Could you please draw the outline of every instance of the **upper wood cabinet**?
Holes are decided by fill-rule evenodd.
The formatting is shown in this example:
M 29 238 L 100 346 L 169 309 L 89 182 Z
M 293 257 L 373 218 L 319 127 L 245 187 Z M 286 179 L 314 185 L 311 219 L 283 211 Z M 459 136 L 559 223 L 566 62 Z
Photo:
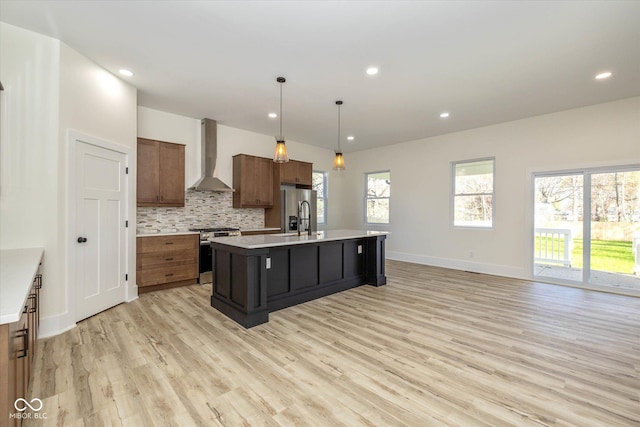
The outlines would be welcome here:
M 307 186 L 311 187 L 312 183 L 312 176 L 313 164 L 305 162 L 290 160 L 291 161 L 279 165 L 280 169 L 280 184 L 288 184 L 300 186 Z
M 233 194 L 233 208 L 258 207 L 271 207 L 273 203 L 273 163 L 272 159 L 241 154 L 233 157 L 233 187 L 235 191 Z
M 185 194 L 185 149 L 184 145 L 146 139 L 138 137 L 137 154 L 137 206 L 183 207 Z

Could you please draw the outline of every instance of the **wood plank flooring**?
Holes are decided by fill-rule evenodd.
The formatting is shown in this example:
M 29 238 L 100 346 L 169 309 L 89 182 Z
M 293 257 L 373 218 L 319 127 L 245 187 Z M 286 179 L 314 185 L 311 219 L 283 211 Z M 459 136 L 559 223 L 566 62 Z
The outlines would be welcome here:
M 388 285 L 378 288 L 364 286 L 270 314 L 270 323 L 245 330 L 209 306 L 210 286 L 195 285 L 141 295 L 136 301 L 116 307 L 79 323 L 77 328 L 40 342 L 36 354 L 31 396 L 43 399 L 47 420 L 27 421 L 24 425 L 229 426 L 629 426 L 640 426 L 640 299 L 392 261 L 387 261 Z

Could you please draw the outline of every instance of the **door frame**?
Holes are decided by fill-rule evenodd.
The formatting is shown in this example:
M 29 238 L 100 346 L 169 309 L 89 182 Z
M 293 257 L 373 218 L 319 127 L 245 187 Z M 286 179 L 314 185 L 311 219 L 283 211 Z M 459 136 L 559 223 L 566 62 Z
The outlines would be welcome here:
M 129 171 L 125 178 L 124 188 L 125 220 L 129 220 L 129 226 L 125 230 L 125 263 L 124 270 L 129 277 L 125 282 L 125 302 L 134 301 L 138 296 L 136 281 L 135 261 L 136 249 L 135 242 L 136 216 L 135 190 L 133 186 L 136 181 L 134 170 L 131 166 L 135 159 L 135 151 L 130 147 L 85 134 L 69 128 L 67 134 L 68 149 L 67 154 L 68 173 L 66 183 L 67 196 L 66 211 L 66 236 L 65 241 L 67 262 L 66 267 L 66 274 L 67 279 L 66 296 L 67 317 L 70 323 L 74 325 L 77 321 L 77 302 L 75 296 L 77 286 L 75 274 L 76 248 L 76 234 L 75 230 L 76 216 L 76 191 L 77 171 L 76 156 L 78 143 L 84 143 L 123 154 L 125 158 L 125 166 Z

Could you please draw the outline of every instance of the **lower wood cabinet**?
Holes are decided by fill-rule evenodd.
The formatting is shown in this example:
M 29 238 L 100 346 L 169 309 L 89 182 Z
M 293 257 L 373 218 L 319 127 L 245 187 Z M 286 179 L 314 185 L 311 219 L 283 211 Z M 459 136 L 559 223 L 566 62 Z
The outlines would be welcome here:
M 36 417 L 40 414 L 33 411 L 18 411 L 14 406 L 17 399 L 24 399 L 35 406 L 39 404 L 32 402 L 32 397 L 27 396 L 38 334 L 39 322 L 39 298 L 42 285 L 42 276 L 37 274 L 34 280 L 22 310 L 20 319 L 16 322 L 0 325 L 0 417 L 0 426 L 19 426 L 23 417 Z
M 138 292 L 142 293 L 154 290 L 186 285 L 197 283 L 199 275 L 199 234 L 187 234 L 185 235 L 146 236 L 137 236 L 137 278 Z

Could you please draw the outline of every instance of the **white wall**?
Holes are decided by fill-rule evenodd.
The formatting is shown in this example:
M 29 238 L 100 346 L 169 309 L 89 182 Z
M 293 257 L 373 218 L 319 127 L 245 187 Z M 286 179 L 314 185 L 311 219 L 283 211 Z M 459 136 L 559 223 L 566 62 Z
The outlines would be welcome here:
M 43 207 L 55 204 L 57 187 L 57 170 L 58 152 L 57 148 L 58 116 L 58 76 L 60 43 L 56 40 L 0 22 L 0 79 L 5 89 L 2 93 L 0 141 L 1 150 L 0 177 L 0 248 L 7 249 L 22 247 L 41 247 L 50 248 L 53 243 L 45 233 L 57 227 L 56 218 L 50 216 L 51 212 Z
M 349 220 L 348 227 L 363 228 L 364 172 L 390 169 L 392 185 L 390 225 L 386 228 L 392 232 L 387 241 L 387 254 L 389 258 L 521 278 L 531 278 L 531 231 L 533 227 L 531 173 L 536 172 L 588 167 L 640 163 L 640 96 L 629 99 L 430 138 L 350 154 L 346 178 L 349 185 L 343 193 L 342 205 Z M 492 156 L 496 158 L 494 230 L 454 229 L 450 224 L 450 162 Z
M 2 95 L 0 206 L 0 248 L 7 249 L 30 247 L 42 247 L 46 250 L 42 272 L 47 282 L 43 294 L 42 315 L 45 316 L 59 309 L 60 298 L 52 289 L 62 284 L 61 254 L 59 250 L 58 231 L 58 173 L 59 151 L 58 147 L 59 73 L 60 41 L 0 22 L 0 79 L 5 89 Z
M 200 153 L 201 149 L 200 134 L 200 120 L 139 106 L 138 111 L 138 136 L 140 137 L 185 144 L 185 186 L 190 187 L 200 176 Z M 275 146 L 275 137 L 268 135 L 260 134 L 218 124 L 218 145 L 217 176 L 230 187 L 233 183 L 232 164 L 232 157 L 237 154 L 247 154 L 265 157 L 272 157 Z M 342 215 L 340 215 L 340 193 L 342 176 L 338 172 L 332 171 L 333 151 L 293 141 L 286 142 L 290 159 L 314 163 L 314 169 L 329 172 L 328 187 L 328 192 L 330 199 L 328 205 L 328 228 L 342 228 Z
M 136 89 L 116 78 L 57 40 L 0 22 L 0 79 L 5 89 L 2 95 L 2 151 L 0 185 L 0 248 L 5 249 L 36 246 L 45 248 L 43 271 L 45 279 L 41 300 L 41 334 L 45 336 L 58 333 L 74 325 L 75 319 L 69 316 L 69 298 L 73 295 L 67 271 L 67 192 L 68 152 L 67 129 L 73 129 L 132 149 L 136 142 Z M 135 274 L 135 242 L 131 237 L 133 268 Z M 135 201 L 135 184 L 130 195 Z M 130 210 L 135 218 L 135 203 Z

